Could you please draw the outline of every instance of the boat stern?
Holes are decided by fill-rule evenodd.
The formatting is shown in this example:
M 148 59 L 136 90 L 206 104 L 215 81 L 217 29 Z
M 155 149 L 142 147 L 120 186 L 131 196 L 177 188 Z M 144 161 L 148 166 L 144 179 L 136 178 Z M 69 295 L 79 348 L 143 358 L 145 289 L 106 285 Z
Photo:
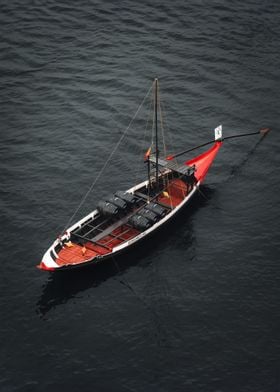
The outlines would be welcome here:
M 42 261 L 36 267 L 39 269 L 47 271 L 54 271 L 58 268 L 60 267 L 55 261 L 52 256 L 53 252 L 53 245 L 52 247 L 48 249 L 48 250 L 44 255 Z

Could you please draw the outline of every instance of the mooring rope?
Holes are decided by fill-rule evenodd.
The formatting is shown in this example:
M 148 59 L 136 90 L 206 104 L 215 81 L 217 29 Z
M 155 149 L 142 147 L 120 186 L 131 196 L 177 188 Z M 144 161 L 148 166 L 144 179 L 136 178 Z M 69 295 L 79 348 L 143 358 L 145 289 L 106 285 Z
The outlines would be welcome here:
M 152 84 L 142 101 L 133 117 L 117 143 L 111 152 L 109 156 L 102 167 L 100 171 L 94 180 L 86 193 L 79 204 L 66 225 L 61 234 L 63 234 L 70 225 L 70 224 L 84 203 L 94 187 L 106 168 L 109 162 L 118 148 L 127 133 L 133 122 L 137 116 L 143 105 L 147 97 L 148 97 L 153 86 L 153 84 Z

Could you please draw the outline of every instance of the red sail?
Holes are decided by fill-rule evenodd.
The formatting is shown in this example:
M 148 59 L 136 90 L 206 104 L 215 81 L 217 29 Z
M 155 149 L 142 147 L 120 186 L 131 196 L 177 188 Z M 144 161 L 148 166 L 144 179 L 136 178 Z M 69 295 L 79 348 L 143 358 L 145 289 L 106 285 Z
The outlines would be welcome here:
M 222 144 L 222 142 L 218 141 L 209 150 L 194 158 L 184 163 L 187 165 L 191 166 L 195 165 L 196 169 L 195 176 L 198 181 L 202 182 L 206 176 L 207 173 L 219 150 Z

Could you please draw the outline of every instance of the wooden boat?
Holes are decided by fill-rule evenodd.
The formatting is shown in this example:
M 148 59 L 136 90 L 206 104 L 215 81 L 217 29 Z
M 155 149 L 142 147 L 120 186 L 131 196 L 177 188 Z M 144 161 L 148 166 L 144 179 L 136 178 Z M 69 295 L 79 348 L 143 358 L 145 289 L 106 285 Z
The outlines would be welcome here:
M 100 263 L 121 253 L 127 251 L 140 241 L 142 241 L 168 222 L 173 217 L 181 211 L 190 201 L 201 185 L 222 144 L 222 126 L 215 128 L 215 137 L 211 148 L 192 159 L 178 164 L 176 158 L 186 152 L 167 157 L 160 157 L 158 143 L 158 79 L 154 80 L 154 113 L 155 135 L 155 149 L 149 148 L 145 156 L 145 161 L 148 167 L 148 178 L 142 182 L 125 191 L 118 191 L 103 201 L 99 202 L 96 209 L 70 227 L 60 236 L 54 242 L 46 252 L 38 268 L 49 271 L 67 270 L 73 268 L 83 267 L 87 265 Z

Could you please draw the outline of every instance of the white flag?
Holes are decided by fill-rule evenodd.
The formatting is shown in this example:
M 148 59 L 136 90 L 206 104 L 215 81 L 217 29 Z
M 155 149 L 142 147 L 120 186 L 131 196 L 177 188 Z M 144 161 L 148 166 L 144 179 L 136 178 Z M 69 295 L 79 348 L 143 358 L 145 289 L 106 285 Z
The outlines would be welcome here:
M 215 129 L 215 140 L 223 139 L 222 138 L 222 125 L 220 125 L 216 128 Z

